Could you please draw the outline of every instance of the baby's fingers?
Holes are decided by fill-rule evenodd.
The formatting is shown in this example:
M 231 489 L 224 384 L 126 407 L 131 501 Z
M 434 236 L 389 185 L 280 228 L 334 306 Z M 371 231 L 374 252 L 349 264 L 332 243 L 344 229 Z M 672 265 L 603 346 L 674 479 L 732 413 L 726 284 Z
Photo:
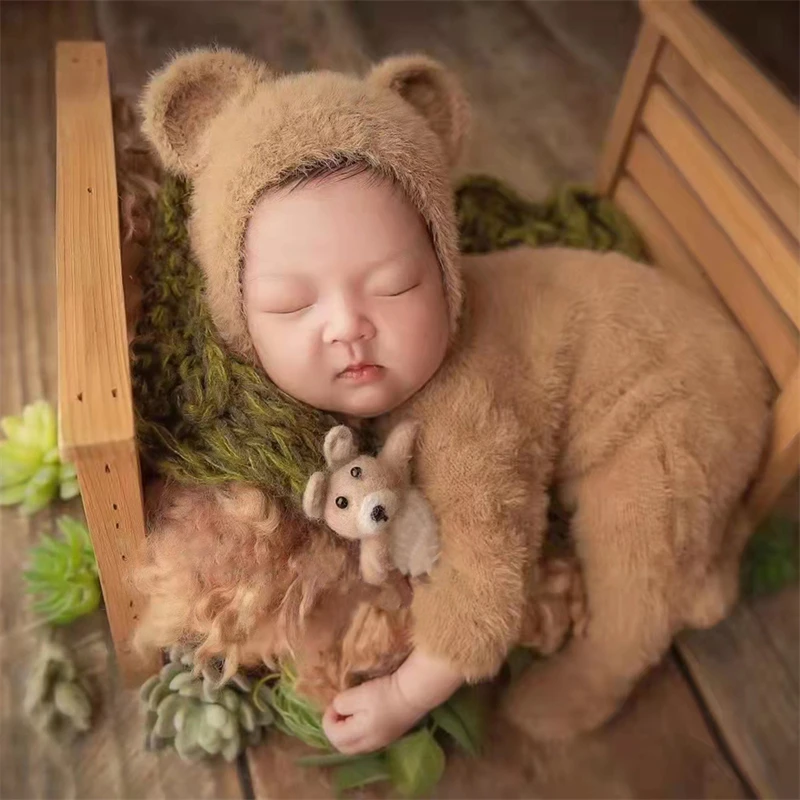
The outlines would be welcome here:
M 356 748 L 363 735 L 364 725 L 361 714 L 343 717 L 337 713 L 333 707 L 329 706 L 324 715 L 322 722 L 324 731 L 331 744 L 342 753 L 349 754 L 359 752 Z
M 361 687 L 357 687 L 341 692 L 335 696 L 330 706 L 341 716 L 350 716 L 364 710 L 366 706 Z

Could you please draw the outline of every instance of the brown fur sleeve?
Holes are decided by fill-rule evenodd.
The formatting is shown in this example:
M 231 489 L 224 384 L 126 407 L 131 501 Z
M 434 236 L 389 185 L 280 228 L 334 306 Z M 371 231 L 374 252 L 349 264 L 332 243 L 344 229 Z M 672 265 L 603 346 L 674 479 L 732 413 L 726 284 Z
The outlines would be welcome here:
M 416 465 L 416 479 L 434 508 L 439 524 L 442 554 L 428 581 L 416 586 L 413 605 L 415 645 L 450 662 L 470 682 L 490 677 L 499 670 L 510 648 L 518 641 L 525 597 L 527 570 L 533 542 L 541 538 L 546 516 L 546 494 L 537 497 L 536 482 L 530 479 L 530 447 L 519 422 L 510 409 L 500 406 L 487 384 L 472 377 L 456 391 L 439 391 L 415 411 L 425 420 Z

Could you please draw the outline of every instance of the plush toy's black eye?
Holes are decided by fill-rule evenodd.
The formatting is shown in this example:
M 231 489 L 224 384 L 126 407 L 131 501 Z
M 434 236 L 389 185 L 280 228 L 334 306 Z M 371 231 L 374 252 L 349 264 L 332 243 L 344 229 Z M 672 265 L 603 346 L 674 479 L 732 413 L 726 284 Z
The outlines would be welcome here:
M 356 478 L 360 478 L 362 474 L 362 470 L 360 467 L 356 466 L 351 469 L 350 473 L 352 477 Z
M 339 509 L 346 509 L 348 506 L 348 499 L 342 496 L 338 496 L 335 501 L 336 504 Z

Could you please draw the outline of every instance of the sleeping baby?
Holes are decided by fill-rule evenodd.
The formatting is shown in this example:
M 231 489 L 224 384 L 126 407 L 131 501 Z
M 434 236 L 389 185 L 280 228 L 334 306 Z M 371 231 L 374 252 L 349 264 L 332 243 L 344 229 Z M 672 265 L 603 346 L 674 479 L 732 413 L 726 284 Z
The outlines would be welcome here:
M 363 78 L 327 72 L 276 76 L 264 64 L 227 50 L 199 50 L 178 55 L 152 79 L 143 98 L 144 129 L 167 169 L 192 180 L 191 244 L 206 279 L 206 299 L 216 326 L 229 351 L 257 366 L 285 393 L 356 428 L 367 421 L 381 436 L 406 419 L 420 425 L 413 480 L 425 494 L 438 522 L 441 552 L 428 579 L 415 586 L 411 607 L 413 651 L 394 672 L 338 693 L 325 711 L 324 726 L 331 742 L 344 753 L 367 752 L 393 741 L 461 685 L 496 675 L 511 648 L 524 639 L 526 601 L 538 586 L 550 491 L 556 491 L 573 514 L 572 533 L 586 581 L 589 624 L 557 654 L 532 666 L 507 695 L 507 714 L 539 738 L 564 738 L 600 725 L 618 708 L 638 678 L 666 652 L 675 633 L 687 626 L 713 626 L 736 600 L 739 559 L 751 528 L 739 502 L 758 464 L 767 431 L 769 384 L 745 338 L 726 317 L 658 272 L 615 254 L 523 248 L 482 256 L 460 256 L 450 177 L 467 129 L 467 103 L 455 77 L 424 56 L 387 59 Z

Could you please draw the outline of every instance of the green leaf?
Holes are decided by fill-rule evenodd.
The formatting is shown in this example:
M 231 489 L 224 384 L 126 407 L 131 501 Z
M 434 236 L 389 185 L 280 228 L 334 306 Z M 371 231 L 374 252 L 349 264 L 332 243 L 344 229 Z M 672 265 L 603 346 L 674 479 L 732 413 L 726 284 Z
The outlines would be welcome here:
M 27 487 L 26 483 L 22 482 L 17 484 L 0 489 L 0 506 L 6 506 L 15 505 L 21 502 L 24 498 Z
M 59 464 L 59 480 L 64 481 L 76 479 L 77 473 L 74 465 L 68 462 L 63 462 Z
M 45 453 L 42 460 L 44 464 L 53 465 L 60 465 L 60 459 L 59 452 L 57 447 L 53 447 Z
M 52 483 L 41 485 L 36 485 L 32 480 L 27 486 L 24 500 L 21 507 L 22 512 L 29 515 L 33 514 L 46 507 L 57 494 L 57 485 Z
M 398 791 L 406 797 L 419 797 L 429 793 L 436 786 L 444 771 L 445 763 L 445 754 L 429 729 L 424 728 L 406 736 L 390 745 L 387 751 L 389 770 L 393 784 Z
M 78 480 L 72 480 L 62 481 L 60 487 L 60 499 L 63 501 L 67 501 L 77 496 L 80 492 Z
M 337 796 L 346 791 L 362 787 L 374 783 L 389 780 L 391 776 L 385 758 L 377 753 L 352 758 L 347 762 L 337 767 L 333 777 L 333 785 Z
M 303 767 L 329 767 L 338 766 L 361 759 L 364 756 L 356 755 L 348 755 L 337 752 L 329 752 L 331 753 L 311 754 L 300 757 L 296 760 L 296 764 Z
M 431 716 L 436 725 L 445 731 L 466 751 L 471 755 L 477 756 L 483 740 L 485 724 L 485 710 L 475 689 L 469 686 L 464 686 L 446 702 L 433 710 Z
M 8 416 L 0 419 L 0 428 L 9 440 L 21 441 L 20 440 L 24 432 L 24 424 L 21 416 Z
M 56 488 L 58 480 L 58 467 L 54 465 L 45 465 L 39 467 L 33 476 L 29 480 L 29 486 L 39 488 L 44 487 L 48 487 L 54 490 Z
M 57 428 L 55 414 L 51 405 L 46 401 L 41 400 L 27 406 L 23 410 L 23 422 L 32 440 L 41 451 L 46 451 L 57 445 Z
M 743 592 L 747 595 L 758 595 L 777 591 L 787 585 L 797 582 L 800 575 L 800 527 L 797 522 L 781 515 L 776 514 L 767 518 L 759 527 L 752 537 L 746 549 L 741 568 L 741 581 Z
M 35 474 L 41 463 L 40 453 L 36 448 L 25 445 L 17 441 L 7 440 L 0 444 L 0 487 L 4 487 L 17 484 L 28 480 Z

